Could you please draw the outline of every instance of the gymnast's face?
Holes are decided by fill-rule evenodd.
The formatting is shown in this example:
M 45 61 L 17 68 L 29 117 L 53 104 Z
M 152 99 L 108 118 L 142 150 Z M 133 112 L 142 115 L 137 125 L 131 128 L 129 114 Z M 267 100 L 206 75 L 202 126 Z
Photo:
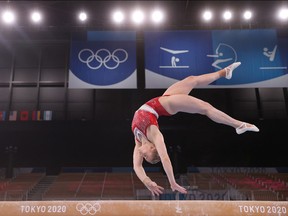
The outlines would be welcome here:
M 154 159 L 155 152 L 156 150 L 155 145 L 148 141 L 144 143 L 143 143 L 141 147 L 139 147 L 139 151 L 141 155 L 147 162 L 152 163 L 153 163 Z

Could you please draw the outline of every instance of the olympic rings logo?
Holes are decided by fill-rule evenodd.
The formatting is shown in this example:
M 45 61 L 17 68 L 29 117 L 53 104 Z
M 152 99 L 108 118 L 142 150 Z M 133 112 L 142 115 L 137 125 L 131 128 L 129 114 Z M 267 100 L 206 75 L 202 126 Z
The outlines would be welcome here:
M 76 206 L 76 210 L 80 212 L 82 216 L 83 215 L 94 215 L 99 211 L 101 210 L 101 205 L 97 202 L 95 203 L 78 203 Z
M 78 54 L 78 58 L 81 62 L 86 64 L 90 69 L 95 70 L 99 69 L 102 65 L 108 69 L 113 70 L 111 69 L 116 69 L 119 65 L 121 63 L 125 62 L 128 58 L 128 54 L 126 50 L 120 48 L 113 51 L 111 55 L 111 52 L 108 50 L 103 48 L 98 50 L 94 53 L 93 51 L 89 49 L 82 49 Z M 116 63 L 114 66 L 110 66 L 106 64 L 111 60 L 112 62 L 112 60 Z M 119 53 L 121 53 L 125 56 L 124 57 L 123 59 L 119 59 L 122 57 L 118 57 L 117 54 L 119 55 Z M 94 59 L 98 62 L 97 64 L 96 62 L 97 66 L 92 66 L 92 62 L 95 62 Z M 85 56 L 88 54 L 88 57 Z

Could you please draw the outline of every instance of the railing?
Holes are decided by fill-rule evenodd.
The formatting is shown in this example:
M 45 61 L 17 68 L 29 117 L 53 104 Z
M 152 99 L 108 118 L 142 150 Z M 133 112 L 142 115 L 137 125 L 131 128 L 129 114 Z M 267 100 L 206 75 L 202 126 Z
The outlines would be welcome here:
M 22 201 L 27 200 L 28 196 L 28 192 L 25 190 L 9 190 L 5 191 L 1 191 L 0 194 L 0 200 L 3 201 Z
M 161 173 L 154 173 L 150 175 L 153 180 L 166 189 L 162 195 L 158 197 L 153 197 L 150 192 L 137 177 L 133 172 L 117 173 L 110 173 L 104 172 L 102 173 L 68 173 L 60 174 L 47 192 L 42 197 L 43 200 L 90 200 L 94 199 L 101 200 L 115 199 L 130 200 L 134 199 L 139 200 L 149 200 L 153 199 L 166 200 L 175 200 L 177 193 L 173 192 L 169 189 L 169 183 L 166 176 Z M 187 175 L 189 185 L 183 185 L 188 189 L 188 194 L 180 194 L 178 198 L 182 200 L 258 200 L 281 201 L 287 200 L 288 194 L 288 188 L 286 191 L 286 186 L 280 190 L 275 190 L 275 185 L 279 184 L 279 180 L 274 179 L 273 181 L 269 178 L 269 182 L 262 178 L 259 184 L 259 175 L 257 181 L 250 178 L 246 175 L 241 174 L 238 176 L 234 173 L 233 175 L 223 174 L 219 177 L 218 174 L 208 175 Z M 32 190 L 34 184 L 27 182 L 21 182 L 15 183 L 18 179 L 14 179 L 14 187 L 9 187 L 5 186 L 0 192 L 0 200 L 27 200 L 29 191 Z M 261 185 L 265 183 L 265 187 Z

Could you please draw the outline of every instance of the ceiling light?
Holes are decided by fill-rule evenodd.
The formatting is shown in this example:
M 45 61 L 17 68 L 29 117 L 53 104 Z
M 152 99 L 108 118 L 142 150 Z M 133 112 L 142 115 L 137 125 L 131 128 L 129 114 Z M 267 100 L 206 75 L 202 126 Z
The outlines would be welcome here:
M 2 19 L 4 22 L 8 24 L 12 24 L 15 20 L 15 16 L 13 12 L 9 10 L 5 11 L 4 11 L 2 15 Z
M 86 21 L 87 19 L 87 14 L 84 12 L 80 12 L 78 16 L 79 20 L 82 21 Z
M 132 14 L 132 20 L 134 23 L 139 24 L 143 22 L 144 21 L 144 17 L 145 17 L 143 12 L 140 10 L 135 10 Z
M 151 15 L 151 18 L 154 23 L 161 23 L 163 21 L 164 17 L 164 15 L 162 11 L 158 10 L 154 10 Z
M 35 11 L 31 13 L 31 19 L 34 23 L 38 23 L 42 20 L 42 16 L 40 12 L 36 11 Z
M 288 18 L 288 8 L 283 8 L 279 10 L 278 17 L 282 20 L 287 20 Z
M 252 12 L 247 10 L 247 11 L 244 12 L 243 17 L 245 20 L 250 20 L 252 17 Z
M 225 20 L 230 20 L 232 17 L 232 13 L 229 11 L 225 11 L 223 14 L 224 21 Z
M 125 17 L 124 18 L 124 13 L 121 11 L 115 11 L 112 16 L 113 21 L 116 23 L 122 23 L 123 22 Z
M 206 12 L 205 10 L 202 16 L 205 21 L 208 21 L 212 19 L 212 12 L 207 10 Z

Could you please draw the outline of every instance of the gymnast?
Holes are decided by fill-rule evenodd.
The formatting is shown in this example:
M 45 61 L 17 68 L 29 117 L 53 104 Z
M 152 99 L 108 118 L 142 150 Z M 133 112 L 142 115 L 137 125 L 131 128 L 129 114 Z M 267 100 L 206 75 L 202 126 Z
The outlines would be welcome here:
M 164 188 L 158 185 L 147 176 L 143 167 L 143 158 L 149 163 L 154 164 L 160 161 L 168 178 L 172 191 L 178 191 L 182 193 L 187 193 L 185 188 L 176 183 L 171 162 L 169 158 L 162 133 L 160 132 L 157 120 L 159 116 L 170 116 L 180 112 L 205 115 L 213 121 L 217 123 L 224 124 L 235 128 L 238 135 L 248 131 L 258 132 L 259 130 L 255 125 L 237 120 L 233 118 L 204 101 L 189 95 L 189 94 L 194 87 L 205 86 L 222 77 L 227 79 L 231 79 L 234 68 L 235 70 L 242 62 L 236 62 L 223 69 L 215 72 L 196 76 L 190 76 L 173 84 L 166 90 L 162 96 L 153 98 L 144 104 L 135 112 L 132 123 L 132 129 L 135 141 L 135 146 L 133 154 L 133 168 L 137 176 L 151 192 L 153 196 L 163 193 Z

